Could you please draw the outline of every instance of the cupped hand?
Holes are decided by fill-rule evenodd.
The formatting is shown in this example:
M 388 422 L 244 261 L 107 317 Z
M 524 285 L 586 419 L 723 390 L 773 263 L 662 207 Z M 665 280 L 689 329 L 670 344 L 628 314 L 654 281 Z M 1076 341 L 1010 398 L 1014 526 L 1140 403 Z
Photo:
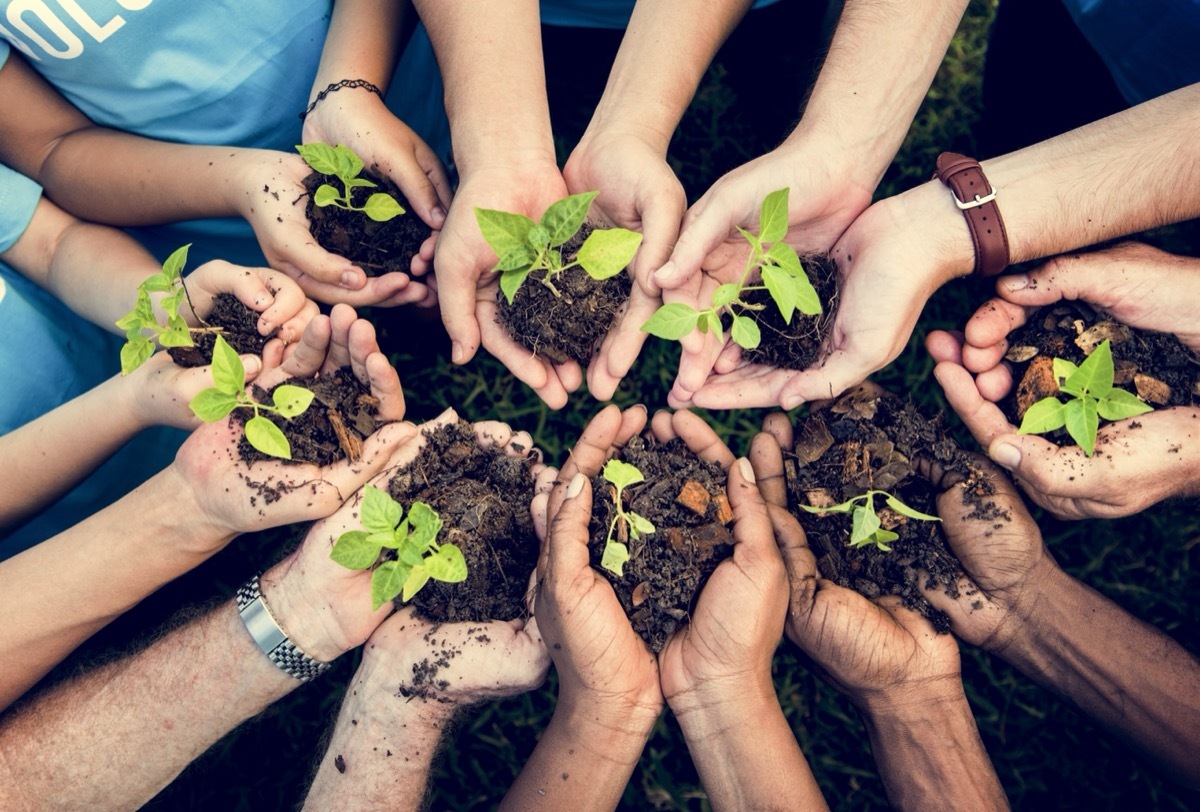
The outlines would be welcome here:
M 300 337 L 308 323 L 318 312 L 318 304 L 305 296 L 304 292 L 294 280 L 281 272 L 266 268 L 238 266 L 221 260 L 213 260 L 200 266 L 186 278 L 187 298 L 194 310 L 189 307 L 182 308 L 182 313 L 190 325 L 195 327 L 212 312 L 214 298 L 221 293 L 230 293 L 250 309 L 260 314 L 257 324 L 258 332 L 265 337 L 273 335 L 286 343 L 294 341 Z
M 464 174 L 437 242 L 435 257 L 439 300 L 444 323 L 452 341 L 452 361 L 461 364 L 470 360 L 481 344 L 519 379 L 535 391 L 552 409 L 565 406 L 569 393 L 582 384 L 583 372 L 574 361 L 558 366 L 517 344 L 498 321 L 499 275 L 492 270 L 498 258 L 484 238 L 475 217 L 476 207 L 523 214 L 537 221 L 548 206 L 567 195 L 565 183 L 553 163 L 518 167 L 488 167 Z
M 613 225 L 641 233 L 643 241 L 629 268 L 635 281 L 628 305 L 606 337 L 587 371 L 589 391 L 599 400 L 609 400 L 636 359 L 648 335 L 639 329 L 660 305 L 659 289 L 651 274 L 665 262 L 674 244 L 686 205 L 686 198 L 682 185 L 668 165 L 662 152 L 638 134 L 590 128 L 566 162 L 563 175 L 571 194 L 600 191 L 592 207 L 592 215 L 606 226 Z
M 963 366 L 961 337 L 937 330 L 928 336 L 926 345 L 937 363 L 933 373 L 946 395 L 947 401 L 991 458 L 1009 470 L 1029 499 L 1062 519 L 1113 518 L 1134 514 L 1164 499 L 1197 493 L 1196 472 L 1200 470 L 1200 409 L 1174 406 L 1105 425 L 1098 430 L 1095 453 L 1089 458 L 1078 445 L 1060 446 L 1035 434 L 1019 434 L 997 404 L 983 394 L 984 385 Z
M 702 590 L 689 624 L 674 634 L 658 657 L 662 689 L 667 702 L 678 715 L 717 702 L 734 702 L 755 694 L 764 695 L 772 691 L 771 661 L 781 637 L 788 604 L 786 569 L 775 545 L 765 502 L 758 490 L 749 461 L 743 458 L 729 468 L 727 489 L 734 516 L 733 536 L 735 541 L 732 557 L 718 565 Z
M 784 415 L 769 416 L 765 431 L 753 440 L 751 457 L 756 475 L 770 503 L 769 514 L 776 541 L 786 567 L 790 591 L 785 632 L 788 638 L 810 657 L 830 682 L 862 708 L 961 692 L 960 661 L 954 637 L 938 634 L 926 618 L 902 606 L 898 598 L 889 595 L 872 600 L 821 577 L 801 526 L 786 509 L 781 445 L 791 448 L 792 428 Z
M 306 209 L 309 196 L 303 181 L 312 171 L 299 155 L 265 150 L 251 150 L 240 155 L 233 205 L 252 227 L 269 264 L 292 278 L 308 296 L 320 302 L 331 304 L 341 302 L 355 306 L 376 305 L 383 306 L 423 301 L 430 294 L 425 284 L 415 282 L 405 273 L 392 273 L 370 278 L 348 259 L 325 250 L 312 235 Z

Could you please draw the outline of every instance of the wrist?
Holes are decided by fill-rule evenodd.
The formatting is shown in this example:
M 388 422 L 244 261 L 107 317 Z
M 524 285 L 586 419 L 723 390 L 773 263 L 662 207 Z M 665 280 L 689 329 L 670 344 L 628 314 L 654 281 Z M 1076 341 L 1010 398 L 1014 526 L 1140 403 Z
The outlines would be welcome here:
M 930 281 L 934 289 L 956 278 L 971 274 L 975 265 L 975 250 L 967 224 L 954 202 L 952 192 L 939 181 L 933 180 L 882 202 L 889 207 L 899 229 L 916 237 L 929 260 L 927 266 L 933 269 Z
M 573 690 L 569 686 L 561 685 L 554 716 L 578 734 L 580 738 L 591 743 L 600 755 L 617 754 L 628 751 L 639 754 L 662 710 L 663 702 L 660 690 L 643 691 L 636 695 L 617 696 L 584 689 Z
M 850 697 L 867 722 L 897 724 L 916 724 L 923 718 L 936 719 L 941 714 L 957 710 L 968 704 L 960 674 L 956 673 L 951 675 L 897 684 L 884 689 L 875 689 L 858 692 Z
M 171 551 L 198 563 L 224 548 L 240 531 L 210 517 L 200 503 L 190 480 L 179 470 L 177 461 L 173 463 L 138 488 L 136 492 L 147 491 L 149 506 L 165 506 L 173 520 L 169 521 L 172 530 L 167 537 Z
M 764 719 L 781 711 L 773 684 L 768 680 L 755 679 L 734 681 L 708 681 L 700 688 L 680 692 L 667 699 L 670 708 L 689 738 L 715 736 L 745 727 L 748 720 Z
M 312 594 L 309 581 L 296 565 L 296 553 L 262 574 L 260 586 L 264 601 L 280 627 L 296 647 L 314 660 L 323 663 L 330 663 L 355 646 L 355 642 L 347 639 L 341 628 L 335 611 L 323 594 Z

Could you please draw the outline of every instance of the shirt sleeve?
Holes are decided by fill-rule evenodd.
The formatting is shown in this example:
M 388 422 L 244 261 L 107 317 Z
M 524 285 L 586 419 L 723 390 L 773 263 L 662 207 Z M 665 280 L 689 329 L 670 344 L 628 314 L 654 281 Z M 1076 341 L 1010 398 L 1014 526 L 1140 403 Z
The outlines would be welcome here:
M 36 182 L 0 163 L 0 253 L 8 251 L 28 228 L 42 194 L 42 189 Z

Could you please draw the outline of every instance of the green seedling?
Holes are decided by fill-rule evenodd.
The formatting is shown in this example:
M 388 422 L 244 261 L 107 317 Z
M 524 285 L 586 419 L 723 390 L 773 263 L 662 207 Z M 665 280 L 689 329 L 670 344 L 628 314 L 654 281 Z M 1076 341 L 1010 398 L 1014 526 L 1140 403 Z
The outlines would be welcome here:
M 712 332 L 724 341 L 722 314 L 731 316 L 731 336 L 735 343 L 748 350 L 758 347 L 761 341 L 761 331 L 756 321 L 745 313 L 764 309 L 765 305 L 748 303 L 742 298 L 746 293 L 766 289 L 788 325 L 796 310 L 810 317 L 822 313 L 820 298 L 807 275 L 795 250 L 783 240 L 788 228 L 788 187 L 768 194 L 761 205 L 759 234 L 755 235 L 739 227 L 738 231 L 749 244 L 751 251 L 739 282 L 722 284 L 714 291 L 710 307 L 699 311 L 683 303 L 668 303 L 659 308 L 641 327 L 643 331 L 668 340 L 679 340 L 697 328 L 703 333 Z M 749 284 L 756 269 L 763 284 Z
M 614 459 L 607 462 L 602 471 L 602 477 L 614 487 L 614 504 L 616 513 L 610 523 L 605 548 L 602 555 L 601 566 L 619 577 L 623 576 L 623 565 L 631 558 L 627 544 L 619 539 L 623 536 L 635 541 L 644 536 L 655 532 L 656 528 L 648 519 L 634 512 L 623 510 L 623 492 L 628 486 L 645 481 L 643 475 L 637 467 L 628 463 Z
M 245 370 L 239 356 L 222 336 L 217 335 L 213 352 L 212 373 L 215 385 L 199 392 L 189 403 L 190 410 L 202 421 L 209 423 L 222 419 L 239 407 L 252 409 L 255 415 L 245 422 L 245 435 L 248 442 L 264 454 L 285 459 L 291 459 L 291 445 L 278 426 L 260 412 L 276 413 L 287 420 L 300 415 L 307 410 L 314 397 L 313 391 L 294 385 L 283 385 L 276 387 L 273 393 L 273 404 L 260 403 L 252 398 L 245 388 Z
M 333 206 L 352 211 L 360 211 L 375 222 L 386 222 L 407 212 L 392 196 L 382 192 L 372 193 L 362 207 L 355 206 L 352 199 L 353 188 L 377 188 L 377 184 L 364 178 L 358 177 L 364 166 L 363 161 L 350 149 L 340 144 L 335 147 L 320 143 L 297 145 L 297 150 L 306 163 L 316 172 L 337 177 L 343 188 L 341 194 L 332 184 L 322 184 L 313 195 L 313 202 L 319 207 Z
M 874 497 L 884 495 L 887 506 L 897 513 L 910 518 L 923 521 L 941 521 L 939 517 L 923 513 L 908 506 L 898 498 L 881 490 L 870 490 L 865 493 L 839 504 L 827 507 L 817 507 L 809 505 L 798 505 L 801 509 L 814 514 L 839 513 L 852 513 L 852 526 L 849 546 L 857 548 L 873 543 L 882 551 L 891 552 L 890 543 L 898 538 L 898 534 L 882 527 L 881 521 L 875 510 Z
M 437 544 L 436 539 L 443 523 L 437 512 L 424 502 L 413 502 L 405 517 L 403 507 L 383 491 L 368 484 L 365 489 L 360 516 L 363 529 L 344 532 L 335 543 L 330 556 L 336 562 L 350 569 L 363 570 L 373 567 L 371 585 L 373 610 L 400 595 L 401 602 L 408 602 L 431 579 L 449 583 L 461 582 L 467 578 L 467 564 L 460 549 L 452 543 Z M 395 558 L 376 564 L 384 548 L 395 551 Z
M 1044 434 L 1065 426 L 1068 433 L 1089 457 L 1093 455 L 1101 417 L 1110 422 L 1150 412 L 1153 408 L 1128 391 L 1114 387 L 1114 367 L 1110 343 L 1107 338 L 1078 366 L 1067 360 L 1059 358 L 1053 359 L 1053 373 L 1061 393 L 1071 397 L 1065 404 L 1055 396 L 1049 396 L 1034 403 L 1027 409 L 1018 432 L 1029 434 Z
M 178 311 L 185 299 L 191 305 L 182 277 L 190 243 L 174 251 L 164 263 L 160 272 L 144 280 L 138 287 L 136 303 L 132 310 L 115 323 L 126 332 L 126 342 L 121 351 L 122 374 L 129 374 L 152 356 L 155 351 L 155 339 L 161 347 L 194 347 L 193 332 L 220 332 L 219 328 L 208 326 L 192 329 Z M 151 298 L 151 293 L 165 293 L 159 304 L 167 316 L 167 325 L 158 324 Z
M 500 258 L 492 270 L 500 273 L 500 286 L 510 306 L 522 283 L 534 271 L 544 271 L 541 281 L 558 297 L 560 293 L 552 282 L 555 275 L 579 265 L 595 280 L 602 281 L 618 274 L 629 264 L 641 243 L 643 235 L 622 228 L 594 229 L 581 246 L 574 261 L 564 263 L 560 247 L 578 233 L 589 209 L 598 192 L 593 191 L 567 197 L 552 204 L 537 223 L 525 215 L 495 210 L 476 208 L 475 214 L 484 238 Z

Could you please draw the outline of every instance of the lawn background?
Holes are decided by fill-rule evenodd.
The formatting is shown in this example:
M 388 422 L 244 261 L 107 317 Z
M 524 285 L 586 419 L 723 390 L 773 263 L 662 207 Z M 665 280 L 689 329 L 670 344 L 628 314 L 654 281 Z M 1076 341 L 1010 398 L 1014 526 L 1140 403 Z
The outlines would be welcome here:
M 1185 809 L 1196 802 L 1160 778 L 1119 741 L 997 659 L 963 647 L 963 680 L 982 735 L 1013 807 L 1028 809 Z M 1038 516 L 1049 546 L 1065 569 L 1142 619 L 1172 635 L 1192 652 L 1200 651 L 1199 611 L 1189 598 L 1200 593 L 1196 571 L 1198 531 L 1193 502 L 1163 505 L 1125 520 L 1062 523 Z M 158 810 L 287 810 L 299 804 L 358 655 L 346 655 L 324 678 L 300 689 L 217 744 L 149 805 Z M 430 352 L 429 326 L 401 322 L 395 314 L 377 313 L 388 346 L 403 378 L 413 420 L 424 420 L 450 405 L 471 420 L 498 419 L 530 432 L 551 461 L 559 462 L 599 405 L 581 392 L 560 412 L 550 411 L 484 352 L 466 367 L 454 367 L 440 343 Z M 432 809 L 487 809 L 498 803 L 554 711 L 554 675 L 541 690 L 464 713 L 436 764 L 430 802 Z M 832 808 L 874 808 L 887 804 L 862 725 L 852 705 L 803 666 L 794 646 L 782 643 L 773 667 L 780 702 Z M 948 148 L 973 154 L 972 126 L 978 118 L 981 74 L 994 0 L 973 0 L 932 89 L 877 196 L 888 196 L 927 179 L 937 153 Z M 87 661 L 113 656 L 188 603 L 225 600 L 250 573 L 287 549 L 286 533 L 246 537 L 115 624 L 53 676 L 69 675 Z M 757 155 L 752 121 L 729 114 L 737 96 L 719 59 L 703 85 L 672 148 L 672 164 L 694 200 L 719 173 Z M 676 723 L 667 711 L 659 721 L 625 793 L 621 809 L 700 810 L 709 808 Z M 945 406 L 921 343 L 928 329 L 959 327 L 988 293 L 987 285 L 967 281 L 947 286 L 930 301 L 905 353 L 873 379 L 897 392 L 908 392 L 930 411 Z M 614 400 L 620 404 L 664 405 L 677 361 L 677 347 L 652 338 Z M 766 411 L 744 410 L 704 414 L 738 454 L 744 454 Z M 955 423 L 956 437 L 972 448 L 969 436 Z

